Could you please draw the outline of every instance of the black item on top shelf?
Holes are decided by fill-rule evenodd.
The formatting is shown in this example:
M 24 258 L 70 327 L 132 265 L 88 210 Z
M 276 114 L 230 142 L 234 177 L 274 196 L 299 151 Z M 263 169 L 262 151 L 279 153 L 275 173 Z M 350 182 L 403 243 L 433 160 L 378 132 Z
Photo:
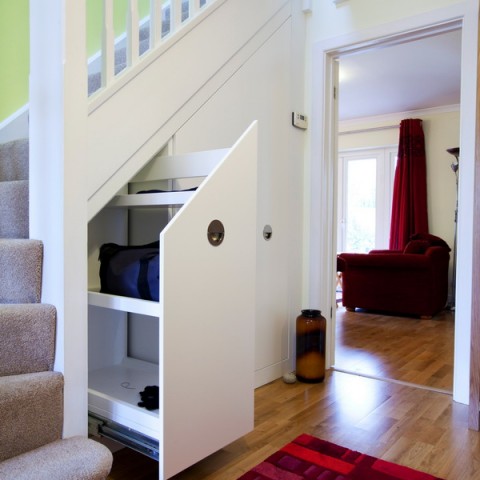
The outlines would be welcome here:
M 159 301 L 159 241 L 148 244 L 137 246 L 124 246 L 113 243 L 108 243 L 101 246 L 99 255 L 100 265 L 100 271 L 101 293 L 105 293 L 155 301 Z

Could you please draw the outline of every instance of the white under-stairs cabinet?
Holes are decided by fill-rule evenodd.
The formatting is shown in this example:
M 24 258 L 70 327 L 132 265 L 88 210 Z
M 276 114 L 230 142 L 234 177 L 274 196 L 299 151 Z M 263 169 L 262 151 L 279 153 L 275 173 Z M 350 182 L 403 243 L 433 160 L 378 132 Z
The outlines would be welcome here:
M 253 429 L 255 286 L 256 257 L 257 127 L 255 122 L 231 149 L 173 157 L 158 155 L 89 223 L 89 428 L 159 460 L 159 479 L 167 479 L 245 434 Z M 160 239 L 159 302 L 100 293 L 98 252 L 101 245 L 110 242 L 136 245 L 149 243 Z M 145 386 L 159 386 L 159 409 L 150 411 L 137 405 Z M 198 188 L 193 191 L 136 194 L 137 190 L 182 185 L 183 179 L 197 179 Z

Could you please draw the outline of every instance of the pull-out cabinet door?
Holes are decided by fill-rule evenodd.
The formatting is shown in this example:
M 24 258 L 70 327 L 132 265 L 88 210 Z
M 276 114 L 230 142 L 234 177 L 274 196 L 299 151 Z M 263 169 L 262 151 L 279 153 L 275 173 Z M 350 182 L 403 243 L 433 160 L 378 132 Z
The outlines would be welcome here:
M 192 200 L 187 203 L 161 233 L 160 324 L 160 423 L 164 426 L 160 435 L 160 479 L 166 479 L 228 444 L 253 429 L 254 347 L 256 246 L 257 140 L 257 127 L 255 122 L 201 185 Z M 213 246 L 208 237 L 209 225 L 216 220 L 213 226 Z M 222 241 L 216 246 L 219 230 L 223 227 L 224 231 Z

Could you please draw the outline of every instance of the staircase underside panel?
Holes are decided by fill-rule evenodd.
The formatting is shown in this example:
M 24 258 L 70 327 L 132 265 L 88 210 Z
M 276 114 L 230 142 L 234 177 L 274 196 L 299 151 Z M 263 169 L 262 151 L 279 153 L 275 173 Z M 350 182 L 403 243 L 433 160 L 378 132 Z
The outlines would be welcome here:
M 175 132 L 220 86 L 211 81 L 222 73 L 221 83 L 225 81 L 235 72 L 228 69 L 231 64 L 235 70 L 260 46 L 278 25 L 291 15 L 289 2 L 245 0 L 241 2 L 225 2 L 203 21 L 114 93 L 90 111 L 88 122 L 88 159 L 89 163 L 88 194 L 90 219 L 158 152 Z M 241 55 L 246 52 L 245 58 Z

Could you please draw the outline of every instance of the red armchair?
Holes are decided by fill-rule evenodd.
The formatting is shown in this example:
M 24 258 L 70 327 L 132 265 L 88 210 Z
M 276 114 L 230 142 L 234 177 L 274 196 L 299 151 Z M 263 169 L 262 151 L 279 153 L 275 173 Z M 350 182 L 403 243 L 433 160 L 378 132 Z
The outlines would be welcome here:
M 337 270 L 342 273 L 342 303 L 349 311 L 357 308 L 429 318 L 444 308 L 447 301 L 448 287 L 449 247 L 441 238 L 427 234 L 417 234 L 412 236 L 404 251 L 374 250 L 367 254 L 341 253 L 338 257 Z

